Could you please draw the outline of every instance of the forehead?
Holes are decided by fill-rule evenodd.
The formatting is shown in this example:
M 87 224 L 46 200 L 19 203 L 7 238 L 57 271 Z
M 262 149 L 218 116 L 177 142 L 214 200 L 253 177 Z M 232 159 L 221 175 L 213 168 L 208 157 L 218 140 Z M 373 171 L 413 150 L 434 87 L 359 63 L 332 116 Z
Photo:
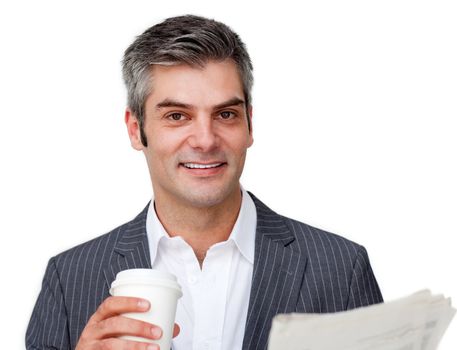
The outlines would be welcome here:
M 243 99 L 243 88 L 239 73 L 235 63 L 231 60 L 225 60 L 223 61 L 210 61 L 203 67 L 196 67 L 183 64 L 168 66 L 154 65 L 151 70 L 151 92 L 146 101 L 146 108 L 152 107 L 158 103 L 166 99 L 171 99 L 185 103 L 203 107 L 210 107 L 232 98 L 236 98 Z

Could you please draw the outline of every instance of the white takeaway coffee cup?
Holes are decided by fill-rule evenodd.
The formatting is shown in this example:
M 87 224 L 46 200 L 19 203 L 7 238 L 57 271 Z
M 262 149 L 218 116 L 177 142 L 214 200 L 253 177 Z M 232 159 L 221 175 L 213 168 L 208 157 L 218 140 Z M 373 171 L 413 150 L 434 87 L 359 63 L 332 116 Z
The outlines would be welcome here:
M 125 313 L 124 316 L 147 322 L 159 326 L 162 330 L 162 337 L 158 340 L 154 340 L 130 336 L 123 336 L 120 338 L 131 340 L 153 343 L 160 345 L 160 349 L 167 350 L 171 348 L 174 324 L 178 299 L 182 296 L 182 291 L 176 277 L 172 274 L 167 272 L 151 269 L 130 269 L 119 272 L 116 277 L 111 286 L 110 293 L 113 296 L 127 296 L 143 298 L 149 301 L 151 306 L 149 311 L 137 313 Z

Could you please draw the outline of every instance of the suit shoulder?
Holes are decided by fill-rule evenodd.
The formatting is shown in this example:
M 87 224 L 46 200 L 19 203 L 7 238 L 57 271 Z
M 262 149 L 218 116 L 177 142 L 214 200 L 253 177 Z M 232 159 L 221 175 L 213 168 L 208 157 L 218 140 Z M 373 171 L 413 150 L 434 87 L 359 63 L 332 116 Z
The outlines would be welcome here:
M 279 214 L 272 210 L 261 201 L 252 193 L 248 192 L 252 198 L 256 206 L 258 223 L 269 228 L 275 227 L 275 231 L 281 232 L 285 231 L 290 232 L 298 243 L 298 249 L 303 249 L 303 246 L 308 252 L 327 253 L 328 250 L 339 251 L 343 254 L 353 257 L 361 252 L 363 253 L 366 250 L 362 246 L 340 235 L 323 230 L 291 218 Z
M 340 235 L 320 229 L 294 219 L 280 215 L 286 225 L 290 230 L 301 245 L 313 246 L 314 248 L 338 250 L 353 255 L 365 250 L 363 246 Z
M 145 225 L 147 206 L 139 215 L 132 220 L 115 228 L 109 232 L 71 248 L 57 255 L 50 260 L 54 261 L 58 270 L 65 269 L 67 270 L 76 268 L 80 269 L 82 265 L 85 266 L 90 262 L 91 265 L 100 265 L 109 260 L 117 243 L 126 232 L 132 229 Z
M 80 244 L 60 253 L 51 259 L 54 261 L 58 269 L 66 267 L 88 257 L 92 257 L 94 259 L 100 258 L 102 260 L 105 254 L 109 254 L 128 223 L 126 223 L 114 229 L 109 232 L 85 242 Z

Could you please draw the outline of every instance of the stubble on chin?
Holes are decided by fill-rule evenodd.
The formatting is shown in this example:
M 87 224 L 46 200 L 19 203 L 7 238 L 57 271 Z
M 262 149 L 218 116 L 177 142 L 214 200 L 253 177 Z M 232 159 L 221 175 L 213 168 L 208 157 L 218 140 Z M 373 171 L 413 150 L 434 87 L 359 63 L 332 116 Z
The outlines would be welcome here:
M 199 190 L 195 188 L 194 189 L 190 189 L 184 193 L 184 198 L 188 203 L 192 207 L 201 209 L 206 208 L 211 208 L 219 205 L 223 203 L 230 195 L 231 190 L 229 188 L 209 189 L 205 189 Z

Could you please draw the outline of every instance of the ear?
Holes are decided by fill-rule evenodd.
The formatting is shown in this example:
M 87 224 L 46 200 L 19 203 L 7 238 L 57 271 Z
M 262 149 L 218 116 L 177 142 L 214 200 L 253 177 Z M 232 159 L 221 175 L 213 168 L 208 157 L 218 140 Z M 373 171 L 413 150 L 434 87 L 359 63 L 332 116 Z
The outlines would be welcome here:
M 250 129 L 249 138 L 248 147 L 252 146 L 253 142 L 254 142 L 253 135 L 253 122 L 252 124 L 253 110 L 252 106 L 251 104 L 248 108 L 248 116 L 250 123 Z
M 144 147 L 141 142 L 140 131 L 140 126 L 138 121 L 136 117 L 131 111 L 128 107 L 125 112 L 125 122 L 132 147 L 136 150 L 143 150 Z

